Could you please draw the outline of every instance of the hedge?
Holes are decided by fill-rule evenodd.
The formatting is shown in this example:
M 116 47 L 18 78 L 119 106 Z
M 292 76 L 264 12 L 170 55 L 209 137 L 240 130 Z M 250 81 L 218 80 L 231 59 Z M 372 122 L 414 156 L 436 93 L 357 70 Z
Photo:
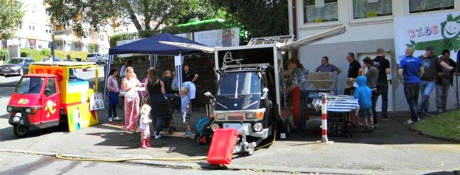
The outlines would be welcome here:
M 240 24 L 228 22 L 222 22 L 214 21 L 216 22 L 203 23 L 205 24 L 197 25 L 182 25 L 176 26 L 166 27 L 161 30 L 139 31 L 141 32 L 135 33 L 125 33 L 111 36 L 110 39 L 110 47 L 115 47 L 117 41 L 127 40 L 140 38 L 144 38 L 157 35 L 158 33 L 165 32 L 174 34 L 195 32 L 211 30 L 224 29 L 238 27 L 243 28 Z M 248 42 L 248 38 L 244 35 L 245 31 L 241 30 L 240 31 L 240 39 L 243 43 L 247 43 Z
M 21 51 L 21 57 L 31 57 L 36 61 L 40 61 L 45 58 L 47 58 L 51 55 L 51 51 L 49 49 L 35 50 L 30 49 L 26 48 L 22 48 Z M 84 60 L 86 60 L 87 54 L 87 52 L 79 51 L 65 51 L 55 50 L 55 55 L 56 57 L 60 57 L 61 59 L 65 59 L 66 55 L 70 55 L 73 61 L 76 58 L 81 58 Z
M 9 57 L 9 51 L 6 49 L 0 49 L 0 61 L 4 61 L 8 59 Z

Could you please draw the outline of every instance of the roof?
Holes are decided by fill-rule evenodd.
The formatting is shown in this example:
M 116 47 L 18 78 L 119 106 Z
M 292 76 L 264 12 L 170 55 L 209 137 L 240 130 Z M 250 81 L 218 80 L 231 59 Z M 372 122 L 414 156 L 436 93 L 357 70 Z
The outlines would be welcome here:
M 109 49 L 109 54 L 152 54 L 163 55 L 176 56 L 180 54 L 183 55 L 187 55 L 192 54 L 199 53 L 202 51 L 195 49 L 189 49 L 181 47 L 173 46 L 159 43 L 159 41 L 165 41 L 185 43 L 191 44 L 202 45 L 202 44 L 189 40 L 189 39 L 167 33 L 162 33 L 152 37 L 142 39 L 125 44 Z
M 56 78 L 57 76 L 53 74 L 27 74 L 23 76 L 30 77 L 41 77 L 52 78 Z
M 96 63 L 88 62 L 69 62 L 60 61 L 56 62 L 35 62 L 31 64 L 34 65 L 40 65 L 57 66 L 83 66 L 92 65 L 96 65 Z

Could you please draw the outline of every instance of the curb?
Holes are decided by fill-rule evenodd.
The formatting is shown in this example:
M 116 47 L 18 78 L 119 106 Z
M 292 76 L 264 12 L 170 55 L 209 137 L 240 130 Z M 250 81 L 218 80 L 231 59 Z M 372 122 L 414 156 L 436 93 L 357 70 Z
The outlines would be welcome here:
M 451 138 L 447 137 L 439 136 L 427 133 L 420 130 L 415 127 L 415 125 L 411 125 L 410 127 L 409 125 L 409 129 L 412 131 L 416 132 L 421 135 L 436 139 L 441 140 L 447 141 L 451 142 L 460 143 L 460 139 Z

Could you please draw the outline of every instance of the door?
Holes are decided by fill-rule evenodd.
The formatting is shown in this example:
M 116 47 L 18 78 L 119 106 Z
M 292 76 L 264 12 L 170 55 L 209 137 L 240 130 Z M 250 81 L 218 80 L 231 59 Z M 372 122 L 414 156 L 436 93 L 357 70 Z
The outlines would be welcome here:
M 41 121 L 43 127 L 55 126 L 59 124 L 60 114 L 60 94 L 58 88 L 57 83 L 55 78 L 47 78 L 44 93 L 42 100 L 42 113 Z

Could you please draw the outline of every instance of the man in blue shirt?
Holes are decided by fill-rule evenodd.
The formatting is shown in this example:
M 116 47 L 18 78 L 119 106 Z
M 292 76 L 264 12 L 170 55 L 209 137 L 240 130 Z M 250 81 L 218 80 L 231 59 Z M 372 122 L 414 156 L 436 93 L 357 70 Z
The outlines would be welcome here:
M 406 123 L 411 124 L 418 121 L 419 115 L 417 106 L 420 86 L 420 78 L 423 74 L 424 71 L 421 60 L 412 56 L 415 50 L 411 47 L 406 48 L 406 56 L 400 61 L 398 73 L 400 81 L 404 86 L 404 91 L 406 98 L 408 104 L 410 109 L 411 114 L 411 118 Z

